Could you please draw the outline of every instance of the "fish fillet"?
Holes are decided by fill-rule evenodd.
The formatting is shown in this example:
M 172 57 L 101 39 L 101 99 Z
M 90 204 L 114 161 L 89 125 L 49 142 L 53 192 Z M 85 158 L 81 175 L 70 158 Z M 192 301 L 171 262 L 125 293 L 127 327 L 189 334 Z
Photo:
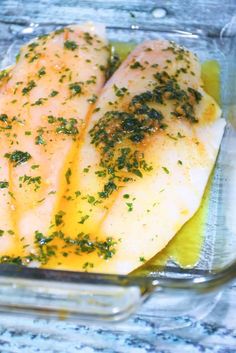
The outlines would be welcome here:
M 50 228 L 54 227 L 56 205 L 64 190 L 70 184 L 70 163 L 86 124 L 93 105 L 104 83 L 105 77 L 104 69 L 107 64 L 109 52 L 103 27 L 88 24 L 81 26 L 71 26 L 37 38 L 29 44 L 23 47 L 18 55 L 17 62 L 11 69 L 10 74 L 0 88 L 0 101 L 1 113 L 6 115 L 12 126 L 8 136 L 1 134 L 1 145 L 5 147 L 1 151 L 2 170 L 1 179 L 9 182 L 9 187 L 12 197 L 3 188 L 0 209 L 1 228 L 5 231 L 13 228 L 21 239 L 26 253 L 35 253 L 34 238 L 36 231 L 48 234 Z M 7 242 L 2 239 L 2 244 Z
M 103 89 L 87 128 L 74 171 L 73 192 L 79 190 L 77 199 L 67 201 L 65 209 L 69 210 L 63 231 L 75 237 L 78 233 L 89 234 L 91 238 L 116 243 L 114 253 L 107 254 L 105 262 L 104 256 L 91 254 L 63 261 L 61 265 L 52 260 L 51 264 L 59 268 L 86 269 L 96 272 L 126 274 L 142 264 L 163 249 L 188 219 L 192 217 L 199 207 L 208 179 L 215 162 L 224 130 L 225 120 L 221 118 L 221 110 L 215 101 L 203 89 L 201 78 L 201 66 L 197 57 L 186 49 L 167 41 L 147 41 L 136 48 L 123 63 Z

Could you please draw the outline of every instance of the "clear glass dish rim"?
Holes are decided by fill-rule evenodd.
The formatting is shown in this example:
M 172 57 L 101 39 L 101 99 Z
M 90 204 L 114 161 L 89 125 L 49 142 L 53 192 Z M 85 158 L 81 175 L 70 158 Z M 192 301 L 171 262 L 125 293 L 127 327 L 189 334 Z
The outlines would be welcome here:
M 82 272 L 77 271 L 59 270 L 36 268 L 22 266 L 11 264 L 0 264 L 0 278 L 20 278 L 21 280 L 34 281 L 34 280 L 41 281 L 57 282 L 61 281 L 73 284 L 92 284 L 100 286 L 103 285 L 114 285 L 123 287 L 130 286 L 137 286 L 141 288 L 141 294 L 151 292 L 157 288 L 162 288 L 180 290 L 191 290 L 197 293 L 208 290 L 208 291 L 215 290 L 232 281 L 236 278 L 236 260 L 228 265 L 216 271 L 212 271 L 191 269 L 184 269 L 168 266 L 164 268 L 157 268 L 155 273 L 148 276 L 124 275 L 106 274 Z M 191 30 L 183 31 L 180 29 L 168 28 L 164 24 L 165 30 L 157 27 L 156 29 L 142 26 L 133 31 L 161 32 L 177 34 L 184 37 L 208 37 L 209 33 L 199 33 L 196 26 Z M 38 23 L 39 27 L 42 28 L 52 25 L 60 27 L 68 26 L 72 23 L 60 23 L 62 24 L 44 23 Z M 119 26 L 113 26 L 109 25 L 105 27 L 109 30 L 115 30 L 130 31 L 131 28 Z M 23 21 L 18 24 L 23 27 L 29 25 L 28 21 Z M 185 277 L 173 277 L 177 274 L 187 275 Z M 225 37 L 236 37 L 227 33 Z M 168 275 L 161 275 L 165 271 Z M 219 37 L 219 32 L 217 36 L 215 33 L 215 37 Z
M 123 287 L 138 286 L 141 290 L 142 295 L 153 291 L 157 288 L 179 290 L 191 290 L 196 293 L 199 293 L 207 291 L 213 291 L 232 281 L 236 278 L 236 260 L 219 270 L 210 272 L 204 270 L 184 269 L 168 266 L 164 268 L 165 272 L 168 271 L 168 276 L 162 274 L 164 270 L 160 268 L 160 274 L 155 273 L 155 275 L 145 276 L 125 275 L 107 274 L 93 273 L 74 271 L 47 269 L 27 267 L 19 265 L 9 264 L 0 264 L 0 278 L 3 279 L 5 278 L 14 280 L 15 278 L 32 282 L 35 281 L 45 281 L 53 283 L 60 282 L 71 284 L 91 284 L 99 286 L 113 285 Z M 179 274 L 188 275 L 185 277 L 171 277 Z

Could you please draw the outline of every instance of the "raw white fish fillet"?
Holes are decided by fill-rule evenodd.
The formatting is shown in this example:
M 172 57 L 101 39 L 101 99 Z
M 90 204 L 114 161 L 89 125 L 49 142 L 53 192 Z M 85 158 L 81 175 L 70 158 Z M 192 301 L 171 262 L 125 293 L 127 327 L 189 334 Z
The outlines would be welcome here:
M 16 63 L 11 69 L 0 88 L 0 113 L 6 115 L 12 126 L 11 130 L 5 130 L 1 132 L 1 180 L 9 180 L 9 188 L 1 191 L 2 197 L 0 203 L 0 228 L 5 232 L 12 228 L 21 240 L 27 252 L 35 252 L 34 239 L 36 230 L 47 235 L 51 226 L 55 223 L 54 217 L 58 202 L 70 181 L 70 165 L 75 149 L 79 142 L 93 105 L 105 81 L 105 75 L 104 68 L 107 64 L 109 54 L 103 26 L 96 26 L 92 24 L 87 24 L 81 26 L 73 25 L 37 38 L 21 49 Z M 6 254 L 7 239 L 1 237 L 1 253 Z M 27 159 L 23 163 L 13 162 L 20 156 Z M 12 197 L 7 193 L 10 189 Z
M 86 260 L 90 265 L 89 271 L 108 273 L 127 274 L 162 250 L 188 219 L 192 217 L 199 207 L 208 179 L 215 162 L 224 130 L 225 120 L 221 118 L 221 111 L 217 103 L 204 90 L 202 86 L 200 62 L 194 54 L 168 41 L 147 41 L 136 48 L 123 63 L 104 87 L 97 103 L 97 108 L 88 125 L 77 163 L 76 181 L 82 196 L 73 203 L 74 217 L 85 216 L 85 221 L 70 226 L 67 219 L 65 231 L 76 234 L 82 232 L 90 234 L 93 238 L 104 239 L 111 238 L 117 242 L 115 254 L 105 261 L 101 258 L 88 255 L 72 265 L 74 269 L 81 269 Z M 132 98 L 145 92 L 152 92 L 156 86 L 158 93 L 162 92 L 162 103 L 156 97 L 136 104 L 135 109 L 142 109 L 144 104 L 160 113 L 162 117 L 157 125 L 141 140 L 130 133 L 133 128 L 124 124 L 125 118 L 117 118 L 114 112 L 125 113 L 133 113 Z M 113 179 L 107 170 L 106 177 L 98 174 L 106 168 L 103 163 L 107 156 L 102 152 L 106 142 L 101 127 L 109 119 L 105 117 L 114 116 L 104 129 L 110 142 L 114 139 L 116 131 L 123 123 L 123 133 L 111 149 L 117 158 L 121 153 L 121 148 L 128 148 L 139 153 L 142 161 L 142 152 L 147 166 L 139 166 L 136 171 L 128 171 L 126 167 L 121 168 Z M 98 197 L 105 189 L 109 180 L 116 185 L 107 197 Z M 96 147 L 94 136 L 99 130 L 103 137 Z M 191 105 L 192 112 L 184 109 L 180 100 L 186 98 L 185 103 Z M 91 205 L 85 195 L 90 195 L 98 201 Z M 140 119 L 145 118 L 145 113 L 135 111 Z M 125 177 L 133 178 L 133 181 L 124 182 Z M 64 263 L 61 267 L 69 267 Z M 176 93 L 176 98 L 171 95 Z

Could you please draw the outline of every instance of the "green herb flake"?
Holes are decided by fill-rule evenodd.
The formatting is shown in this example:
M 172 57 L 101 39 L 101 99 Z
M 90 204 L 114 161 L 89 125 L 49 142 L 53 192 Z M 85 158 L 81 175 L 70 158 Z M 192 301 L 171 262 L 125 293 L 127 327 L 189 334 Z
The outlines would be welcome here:
M 72 173 L 71 169 L 69 168 L 68 168 L 65 174 L 65 176 L 67 184 L 70 184 L 70 180 Z
M 94 94 L 87 100 L 90 104 L 94 104 L 96 102 L 98 97 Z
M 1 256 L 0 259 L 0 263 L 4 263 L 18 265 L 22 265 L 22 260 L 20 256 L 15 257 L 13 256 Z
M 56 122 L 57 120 L 54 116 L 50 115 L 48 117 L 48 123 L 52 124 Z
M 93 268 L 94 266 L 94 264 L 90 262 L 86 262 L 83 264 L 83 268 L 86 272 L 89 268 Z
M 63 211 L 59 211 L 55 216 L 55 225 L 58 226 L 62 224 L 63 224 L 63 217 L 65 214 L 65 212 Z
M 81 83 L 79 82 L 76 82 L 69 84 L 69 90 L 71 91 L 72 95 L 72 96 L 79 95 L 82 93 Z
M 88 173 L 91 166 L 87 166 L 87 167 L 83 169 L 84 174 L 85 173 Z
M 124 193 L 123 198 L 128 199 L 129 199 L 130 195 L 129 194 L 125 194 Z
M 35 81 L 31 80 L 28 84 L 27 86 L 22 89 L 22 93 L 23 95 L 27 95 L 35 86 L 36 88 L 36 85 Z
M 33 104 L 30 105 L 34 106 L 39 105 L 43 105 L 44 103 L 47 99 L 48 98 L 41 98 L 37 99 Z
M 43 75 L 47 74 L 46 73 L 46 69 L 44 66 L 39 69 L 37 74 L 40 79 Z
M 49 96 L 52 97 L 56 97 L 54 96 L 58 95 L 59 92 L 55 90 L 52 90 L 52 91 Z
M 128 208 L 128 212 L 132 212 L 133 210 L 133 204 L 131 203 L 126 203 L 126 204 Z
M 27 162 L 28 160 L 32 158 L 32 156 L 27 152 L 20 151 L 18 150 L 13 151 L 15 152 L 10 153 L 6 153 L 4 156 L 6 159 L 7 157 L 12 164 L 13 162 L 13 166 L 16 167 L 21 164 Z
M 14 194 L 10 191 L 8 191 L 9 196 L 13 199 L 15 200 L 15 198 Z
M 78 47 L 77 43 L 74 41 L 66 40 L 64 43 L 64 47 L 65 49 L 73 51 L 77 49 Z
M 38 45 L 39 47 L 39 43 L 37 42 L 33 42 L 29 44 L 28 47 L 30 50 L 31 51 L 33 51 Z
M 86 216 L 81 217 L 80 221 L 77 223 L 81 224 L 84 224 L 87 219 L 89 218 L 89 215 L 84 215 Z
M 1 70 L 0 73 L 0 81 L 6 78 L 9 78 L 9 71 L 5 69 L 6 70 Z
M 0 189 L 4 189 L 9 187 L 9 183 L 6 181 L 0 181 Z
M 139 63 L 141 62 L 135 61 L 134 63 L 130 65 L 130 68 L 133 69 L 140 69 L 138 68 L 143 69 L 145 68 Z
M 85 32 L 84 35 L 84 40 L 88 43 L 86 44 L 92 45 L 93 38 L 89 32 Z
M 77 126 L 77 120 L 73 118 L 68 119 L 62 118 L 64 117 L 60 117 L 55 121 L 59 122 L 59 126 L 56 129 L 56 133 L 61 134 L 71 135 L 75 135 L 79 133 Z
M 39 168 L 39 165 L 33 165 L 32 164 L 31 169 L 34 169 L 32 170 Z
M 34 191 L 36 191 L 40 188 L 42 179 L 41 176 L 32 177 L 32 176 L 25 175 L 20 177 L 19 176 L 20 187 L 24 186 L 22 184 L 24 183 L 28 185 L 29 185 L 33 184 L 34 186 Z
M 87 198 L 88 203 L 90 204 L 94 204 L 96 200 L 94 196 L 88 195 Z
M 30 58 L 29 63 L 31 63 L 38 59 L 40 59 L 38 58 L 42 55 L 39 53 L 36 54 Z
M 25 131 L 25 135 L 28 136 L 32 135 L 32 132 L 30 131 Z
M 35 144 L 38 145 L 46 145 L 46 142 L 43 137 L 41 132 L 39 132 L 39 135 L 35 137 Z
M 139 261 L 143 263 L 147 261 L 146 260 L 142 255 L 140 258 L 139 256 Z
M 120 88 L 115 85 L 113 85 L 113 88 L 115 92 L 115 95 L 118 97 L 122 97 L 129 93 L 127 88 L 126 87 L 122 87 Z
M 167 168 L 163 166 L 162 168 L 166 174 L 169 174 L 170 173 L 168 169 L 169 168 Z
M 108 198 L 113 192 L 113 191 L 117 189 L 117 185 L 115 184 L 113 180 L 111 180 L 105 184 L 104 187 L 103 191 L 102 191 L 98 193 L 99 197 L 104 198 Z

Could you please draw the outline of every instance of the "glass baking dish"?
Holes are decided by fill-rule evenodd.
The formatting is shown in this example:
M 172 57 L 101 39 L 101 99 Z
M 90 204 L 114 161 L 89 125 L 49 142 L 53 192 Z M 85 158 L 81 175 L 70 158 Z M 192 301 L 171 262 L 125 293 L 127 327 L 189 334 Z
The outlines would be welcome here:
M 196 265 L 191 268 L 184 269 L 170 259 L 165 267 L 154 265 L 150 262 L 143 271 L 126 276 L 107 275 L 29 268 L 4 264 L 0 265 L 0 311 L 10 314 L 29 314 L 55 317 L 67 320 L 92 320 L 115 321 L 123 319 L 135 311 L 138 306 L 155 292 L 155 315 L 165 322 L 165 327 L 171 327 L 173 317 L 184 315 L 194 315 L 200 318 L 207 313 L 219 298 L 223 285 L 234 279 L 236 275 L 236 162 L 236 42 L 233 1 L 226 1 L 222 6 L 216 1 L 210 1 L 206 10 L 206 2 L 182 2 L 177 1 L 160 1 L 157 8 L 154 1 L 144 5 L 139 1 L 130 1 L 128 5 L 123 1 L 81 1 L 78 6 L 72 1 L 66 1 L 62 4 L 51 0 L 49 8 L 45 2 L 34 3 L 26 0 L 21 8 L 21 2 L 2 1 L 3 10 L 0 16 L 0 49 L 1 68 L 5 68 L 13 63 L 20 46 L 34 37 L 64 25 L 96 19 L 96 22 L 102 22 L 106 25 L 108 38 L 112 41 L 131 42 L 139 43 L 147 39 L 162 38 L 175 41 L 196 52 L 201 61 L 215 60 L 220 64 L 221 86 L 221 107 L 227 123 L 221 147 L 212 178 L 210 193 L 204 228 L 204 240 L 199 259 Z

